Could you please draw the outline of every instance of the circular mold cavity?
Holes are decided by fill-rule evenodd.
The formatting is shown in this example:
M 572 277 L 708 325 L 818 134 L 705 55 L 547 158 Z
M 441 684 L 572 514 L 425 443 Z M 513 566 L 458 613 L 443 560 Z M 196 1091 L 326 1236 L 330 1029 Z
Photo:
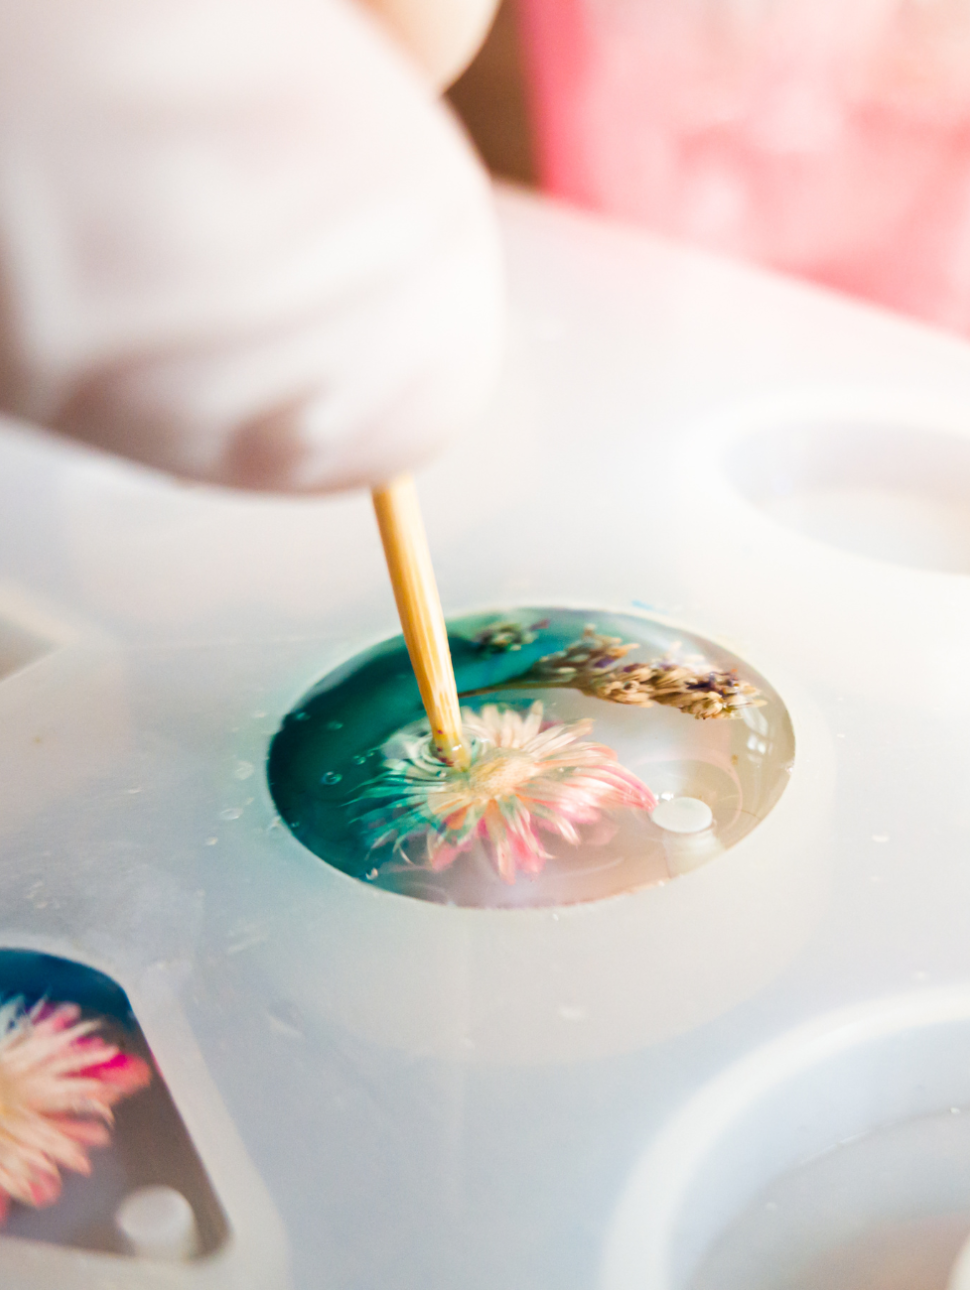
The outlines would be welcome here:
M 789 1033 L 728 1069 L 688 1102 L 635 1170 L 618 1212 L 608 1247 L 602 1290 L 830 1290 L 941 1290 L 964 1285 L 970 1259 L 957 1263 L 970 1231 L 970 989 L 961 987 L 843 1010 Z
M 729 480 L 742 496 L 776 522 L 838 549 L 911 568 L 958 574 L 970 574 L 970 438 L 954 432 L 848 422 L 763 429 L 733 444 L 724 467 Z
M 527 774 L 515 791 L 530 819 L 504 797 L 502 809 L 461 832 L 479 800 L 464 784 L 434 819 L 447 818 L 448 830 L 429 829 L 426 785 L 447 772 L 425 757 L 426 779 L 390 791 L 396 767 L 413 767 L 429 737 L 404 641 L 399 636 L 358 655 L 317 684 L 286 717 L 269 750 L 269 785 L 280 815 L 298 839 L 325 862 L 372 887 L 439 904 L 492 908 L 555 906 L 594 900 L 660 883 L 705 864 L 747 836 L 775 805 L 787 784 L 795 751 L 789 714 L 772 686 L 732 653 L 704 638 L 634 615 L 537 607 L 468 616 L 449 623 L 449 636 L 462 705 L 487 750 L 489 737 L 503 748 L 502 781 Z M 678 706 L 655 702 L 648 706 L 604 698 L 599 676 L 659 660 L 682 667 L 689 680 Z M 694 713 L 726 696 L 723 684 L 752 686 L 758 699 L 727 719 L 700 718 Z M 582 642 L 601 653 L 565 680 Z M 416 802 L 424 813 L 420 828 L 406 809 Z M 601 783 L 616 784 L 619 775 L 624 787 L 603 794 Z M 590 789 L 589 766 L 604 776 Z M 620 658 L 607 655 L 617 645 L 630 647 Z M 566 764 L 578 748 L 585 762 Z

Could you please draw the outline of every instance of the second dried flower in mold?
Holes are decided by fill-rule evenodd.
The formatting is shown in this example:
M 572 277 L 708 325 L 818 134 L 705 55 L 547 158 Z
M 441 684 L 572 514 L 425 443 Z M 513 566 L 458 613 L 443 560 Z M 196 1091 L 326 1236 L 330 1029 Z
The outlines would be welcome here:
M 150 1083 L 150 1069 L 142 1059 L 124 1053 L 95 1034 L 99 1022 L 81 1019 L 80 1009 L 75 1004 L 41 1002 L 27 1011 L 18 997 L 0 1005 L 0 1221 L 5 1217 L 10 1199 L 36 1208 L 52 1204 L 61 1193 L 61 1170 L 90 1174 L 89 1149 L 109 1144 L 114 1104 Z

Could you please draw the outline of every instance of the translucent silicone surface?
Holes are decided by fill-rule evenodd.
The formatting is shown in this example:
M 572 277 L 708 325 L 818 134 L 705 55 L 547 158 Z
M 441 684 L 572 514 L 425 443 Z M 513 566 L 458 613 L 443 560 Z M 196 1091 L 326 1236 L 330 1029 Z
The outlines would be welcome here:
M 322 862 L 281 822 L 264 778 L 270 742 L 313 684 L 398 628 L 369 498 L 253 498 L 184 488 L 17 430 L 0 436 L 0 620 L 55 646 L 0 679 L 0 941 L 91 965 L 124 988 L 228 1222 L 229 1238 L 213 1255 L 177 1265 L 0 1235 L 2 1290 L 280 1289 L 313 1290 L 546 1290 L 684 1290 L 715 1244 L 774 1181 L 842 1140 L 970 1105 L 970 1042 L 932 1044 L 925 1029 L 902 1047 L 805 1074 L 800 1093 L 767 1107 L 765 1046 L 837 1008 L 855 1010 L 824 1029 L 824 1045 L 859 1039 L 872 1001 L 911 990 L 918 999 L 967 980 L 969 691 L 970 578 L 861 556 L 815 540 L 752 504 L 737 475 L 792 461 L 791 426 L 872 427 L 873 472 L 886 482 L 899 426 L 967 437 L 970 351 L 956 342 L 833 298 L 519 199 L 504 198 L 515 328 L 507 379 L 484 432 L 464 438 L 419 480 L 443 601 L 450 606 L 615 605 L 646 631 L 636 600 L 724 642 L 777 688 L 792 719 L 797 751 L 790 782 L 757 828 L 688 875 L 608 899 L 529 909 L 469 909 L 401 897 Z M 696 722 L 676 712 L 600 706 L 594 732 L 659 795 L 666 785 L 606 723 L 751 738 L 743 722 Z M 630 1239 L 650 1233 L 671 1274 L 624 1245 L 623 1281 L 603 1269 L 611 1229 L 633 1171 L 651 1155 L 651 1187 L 629 1207 Z M 731 1092 L 751 1114 L 715 1104 L 731 1140 L 718 1149 L 696 1097 L 750 1054 Z M 657 1164 L 654 1151 L 682 1110 L 689 1120 Z

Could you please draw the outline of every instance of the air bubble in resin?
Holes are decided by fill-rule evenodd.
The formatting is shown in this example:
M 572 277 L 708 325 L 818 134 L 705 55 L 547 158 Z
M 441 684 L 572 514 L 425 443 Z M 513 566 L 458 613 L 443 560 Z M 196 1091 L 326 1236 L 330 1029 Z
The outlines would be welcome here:
M 368 885 L 436 903 L 507 908 L 565 904 L 598 899 L 670 880 L 713 861 L 752 830 L 782 795 L 794 758 L 794 739 L 787 711 L 772 687 L 735 655 L 705 639 L 636 615 L 529 607 L 464 617 L 448 624 L 459 693 L 480 740 L 511 741 L 513 757 L 479 777 L 498 784 L 506 807 L 466 835 L 460 829 L 467 798 L 446 799 L 448 828 L 417 827 L 398 788 L 429 735 L 415 680 L 401 637 L 365 651 L 322 679 L 286 718 L 270 747 L 269 784 L 281 816 L 295 836 L 322 860 Z M 517 864 L 497 856 L 494 834 L 523 829 L 521 815 L 511 798 L 521 777 L 515 744 L 525 742 L 543 762 L 548 778 L 529 785 L 525 798 L 538 811 L 525 821 L 543 854 L 537 859 L 517 844 Z M 697 687 L 677 696 L 667 688 L 673 662 L 697 676 Z M 643 706 L 629 698 L 645 676 L 666 701 Z M 730 719 L 702 719 L 695 714 L 724 705 L 739 705 Z M 598 766 L 599 782 L 590 786 L 582 766 L 569 766 L 569 757 Z M 706 688 L 710 674 L 734 674 L 721 694 Z M 584 671 L 584 637 L 601 646 Z M 434 759 L 425 758 L 426 786 L 438 778 Z M 621 643 L 615 657 L 605 657 L 604 637 Z M 592 744 L 607 747 L 617 759 L 581 750 Z M 659 662 L 668 668 L 652 675 L 646 665 Z

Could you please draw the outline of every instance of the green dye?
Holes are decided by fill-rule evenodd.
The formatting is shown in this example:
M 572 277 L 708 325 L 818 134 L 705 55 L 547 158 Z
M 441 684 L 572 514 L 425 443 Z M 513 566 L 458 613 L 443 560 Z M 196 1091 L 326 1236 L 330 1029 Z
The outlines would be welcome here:
M 621 762 L 659 795 L 695 794 L 711 804 L 719 854 L 757 823 L 782 793 L 795 749 L 789 719 L 778 695 L 737 658 L 710 642 L 639 615 L 538 607 L 465 616 L 449 622 L 449 639 L 459 692 L 464 706 L 477 709 L 490 702 L 524 711 L 538 699 L 548 720 L 570 722 L 589 716 L 595 722 L 591 738 L 616 749 Z M 396 637 L 357 655 L 319 681 L 285 719 L 269 750 L 269 788 L 282 818 L 297 839 L 322 860 L 354 878 L 382 888 L 445 903 L 497 905 L 554 904 L 594 898 L 670 878 L 669 839 L 643 812 L 627 811 L 606 845 L 591 834 L 580 847 L 559 843 L 540 878 L 520 877 L 512 888 L 487 871 L 480 855 L 462 854 L 447 872 L 431 874 L 415 859 L 421 848 L 410 848 L 405 858 L 389 844 L 375 849 L 361 821 L 363 792 L 379 777 L 396 735 L 420 728 L 424 710 L 402 637 Z M 630 661 L 646 662 L 668 654 L 702 657 L 713 668 L 737 668 L 761 690 L 769 702 L 739 721 L 699 721 L 669 708 L 624 706 L 556 687 L 516 687 L 516 681 L 538 661 L 575 643 L 589 623 L 600 633 L 639 644 Z M 500 623 L 515 623 L 521 630 L 499 635 L 486 647 L 476 637 Z

